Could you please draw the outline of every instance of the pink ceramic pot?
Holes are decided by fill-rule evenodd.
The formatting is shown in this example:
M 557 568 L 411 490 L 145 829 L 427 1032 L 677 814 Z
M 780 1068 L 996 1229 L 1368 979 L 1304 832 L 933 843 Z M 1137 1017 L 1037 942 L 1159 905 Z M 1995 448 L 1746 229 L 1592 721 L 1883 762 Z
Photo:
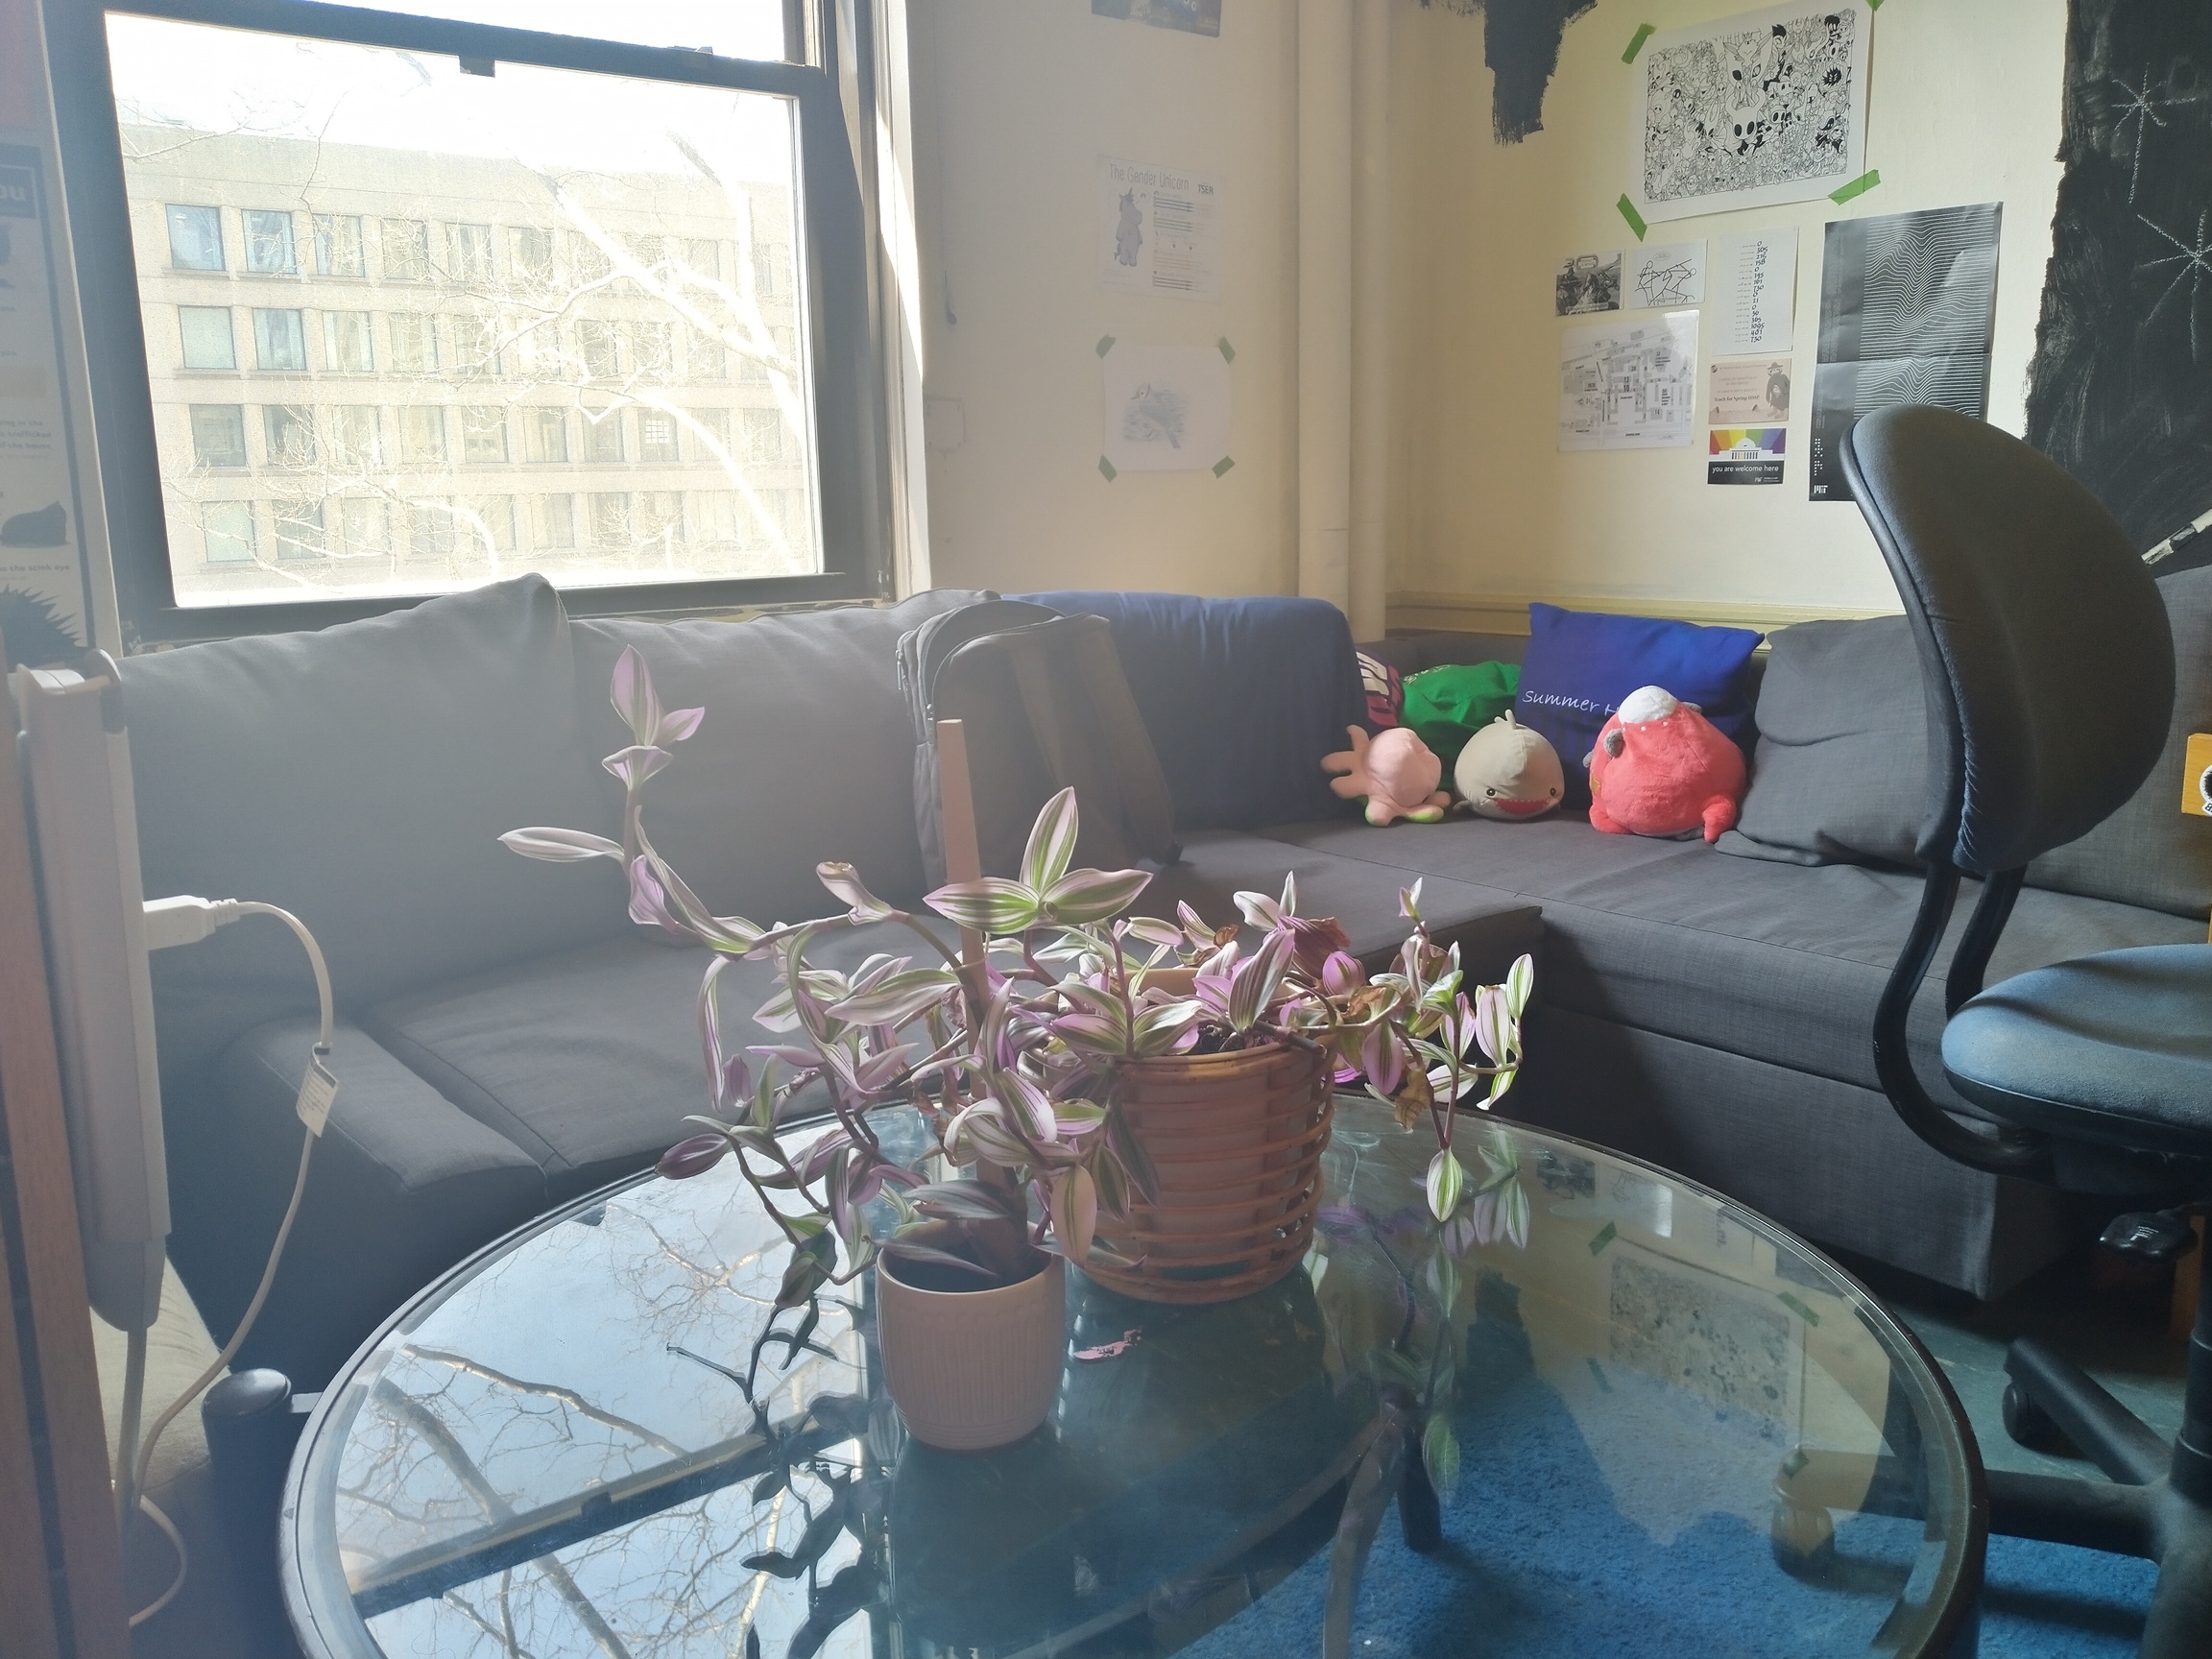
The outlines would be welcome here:
M 1063 1366 L 1066 1316 L 1066 1262 L 1054 1254 L 1044 1270 L 1010 1287 L 948 1292 L 924 1289 L 902 1283 L 885 1263 L 877 1268 L 878 1332 L 886 1385 L 911 1434 L 925 1444 L 950 1451 L 979 1451 L 1007 1445 L 1025 1437 L 1043 1424 L 1058 1392 Z

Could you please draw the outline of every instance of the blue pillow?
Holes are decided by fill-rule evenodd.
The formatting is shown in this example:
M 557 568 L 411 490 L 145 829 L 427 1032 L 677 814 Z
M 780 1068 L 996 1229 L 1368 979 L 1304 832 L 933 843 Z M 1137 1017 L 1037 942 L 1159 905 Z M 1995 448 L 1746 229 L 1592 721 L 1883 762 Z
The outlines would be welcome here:
M 1567 782 L 1567 805 L 1588 805 L 1587 759 L 1604 724 L 1624 698 L 1642 686 L 1655 684 L 1684 702 L 1695 703 L 1714 725 L 1748 751 L 1753 735 L 1747 666 L 1763 636 L 1750 630 L 1700 626 L 1680 621 L 1569 611 L 1541 602 L 1529 606 L 1530 636 L 1513 709 L 1518 721 L 1543 733 L 1558 752 Z

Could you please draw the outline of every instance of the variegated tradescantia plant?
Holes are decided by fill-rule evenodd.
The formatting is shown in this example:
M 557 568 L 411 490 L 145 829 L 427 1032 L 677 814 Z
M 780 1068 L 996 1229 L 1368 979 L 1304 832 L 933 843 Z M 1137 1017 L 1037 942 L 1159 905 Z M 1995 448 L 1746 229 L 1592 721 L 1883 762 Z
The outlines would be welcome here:
M 818 878 L 844 909 L 815 921 L 769 927 L 711 912 L 654 847 L 641 820 L 640 792 L 701 724 L 703 709 L 661 710 L 645 662 L 632 648 L 616 663 L 612 699 L 636 739 L 603 763 L 626 787 L 623 841 L 561 829 L 518 829 L 502 838 L 518 854 L 555 861 L 613 857 L 628 870 L 631 917 L 710 949 L 697 1005 L 714 1112 L 661 1161 L 664 1175 L 695 1176 L 730 1155 L 795 1246 L 784 1305 L 854 1276 L 880 1253 L 990 1285 L 1026 1277 L 1040 1250 L 1113 1260 L 1095 1235 L 1100 1213 L 1120 1218 L 1154 1188 L 1144 1151 L 1116 1108 L 1116 1071 L 1135 1059 L 1289 1044 L 1326 1052 L 1340 1086 L 1362 1083 L 1410 1128 L 1427 1118 L 1438 1141 L 1425 1182 L 1433 1215 L 1466 1239 L 1526 1238 L 1527 1207 L 1509 1164 L 1472 1179 L 1453 1149 L 1457 1106 L 1490 1106 L 1509 1089 L 1521 1061 L 1520 1020 L 1531 988 L 1531 961 L 1522 956 L 1503 985 L 1465 990 L 1456 949 L 1435 946 L 1420 918 L 1418 881 L 1400 898 L 1412 930 L 1388 973 L 1365 974 L 1335 921 L 1298 916 L 1293 880 L 1277 896 L 1235 896 L 1257 947 L 1179 904 L 1175 921 L 1123 915 L 1152 879 L 1146 872 L 1073 869 L 1079 808 L 1065 789 L 1040 812 L 1017 877 L 955 882 L 926 896 L 927 917 L 878 899 L 848 863 L 822 863 Z M 971 1180 L 932 1182 L 886 1150 L 868 1114 L 890 1102 L 913 1105 L 947 1162 L 1008 1170 L 1035 1202 L 1010 1202 L 1006 1188 Z M 732 1053 L 725 1046 L 716 987 L 731 962 L 773 960 L 781 986 L 753 1018 L 781 1040 Z M 808 959 L 809 948 L 831 932 L 881 925 L 910 933 L 920 954 L 873 954 L 848 974 Z M 819 1080 L 835 1122 L 793 1155 L 774 1132 L 785 1100 Z M 942 923 L 984 936 L 981 958 L 964 962 Z M 885 1238 L 873 1237 L 863 1211 L 880 1196 L 897 1217 Z

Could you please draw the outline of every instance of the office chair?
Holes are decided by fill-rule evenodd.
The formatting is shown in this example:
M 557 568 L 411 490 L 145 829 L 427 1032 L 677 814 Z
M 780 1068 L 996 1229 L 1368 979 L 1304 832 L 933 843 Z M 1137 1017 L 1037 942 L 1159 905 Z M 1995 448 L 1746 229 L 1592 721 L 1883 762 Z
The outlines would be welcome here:
M 1883 1087 L 1904 1122 L 1940 1153 L 1979 1169 L 2040 1181 L 2133 1208 L 2104 1231 L 2108 1247 L 2168 1261 L 2194 1246 L 2186 1216 L 2212 1188 L 2212 945 L 2101 951 L 1983 987 L 1983 977 L 2032 859 L 2082 834 L 2128 801 L 2160 759 L 2171 717 L 2175 680 L 2170 624 L 2152 575 L 2111 516 L 2063 469 L 1991 425 L 1936 408 L 1900 406 L 1863 418 L 1842 441 L 1839 460 L 1898 587 L 1918 650 L 1928 704 L 1929 795 L 1917 849 L 1928 873 L 1917 918 L 1877 1010 L 1873 1052 Z M 2190 1348 L 2185 1425 L 2171 1449 L 2083 1372 L 2032 1338 L 2014 1342 L 2007 1357 L 2006 1426 L 2022 1444 L 2052 1444 L 2060 1433 L 2116 1484 L 1999 1472 L 1988 1475 L 1991 1530 L 2153 1559 L 2161 1569 L 2141 1648 L 2143 1659 L 2212 1654 L 2212 1273 L 2204 1274 Z M 1953 1114 L 1929 1096 L 1908 1057 L 1907 1018 L 1950 919 L 1962 874 L 1984 883 L 1948 974 L 1941 1063 L 1952 1088 L 1987 1120 Z M 2086 661 L 2099 670 L 2095 693 L 2082 696 L 2076 667 Z

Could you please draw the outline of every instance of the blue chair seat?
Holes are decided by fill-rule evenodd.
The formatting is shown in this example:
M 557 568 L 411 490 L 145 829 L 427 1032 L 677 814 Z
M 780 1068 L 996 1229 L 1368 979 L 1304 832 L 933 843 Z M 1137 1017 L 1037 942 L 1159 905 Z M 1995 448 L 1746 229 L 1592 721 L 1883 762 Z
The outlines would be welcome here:
M 1961 1096 L 2008 1122 L 2064 1137 L 2144 1150 L 2201 1156 L 2212 1152 L 2212 945 L 2175 945 L 2113 950 L 2067 961 L 2008 978 L 1962 1004 L 1943 1031 L 1942 1055 L 1945 1071 Z

